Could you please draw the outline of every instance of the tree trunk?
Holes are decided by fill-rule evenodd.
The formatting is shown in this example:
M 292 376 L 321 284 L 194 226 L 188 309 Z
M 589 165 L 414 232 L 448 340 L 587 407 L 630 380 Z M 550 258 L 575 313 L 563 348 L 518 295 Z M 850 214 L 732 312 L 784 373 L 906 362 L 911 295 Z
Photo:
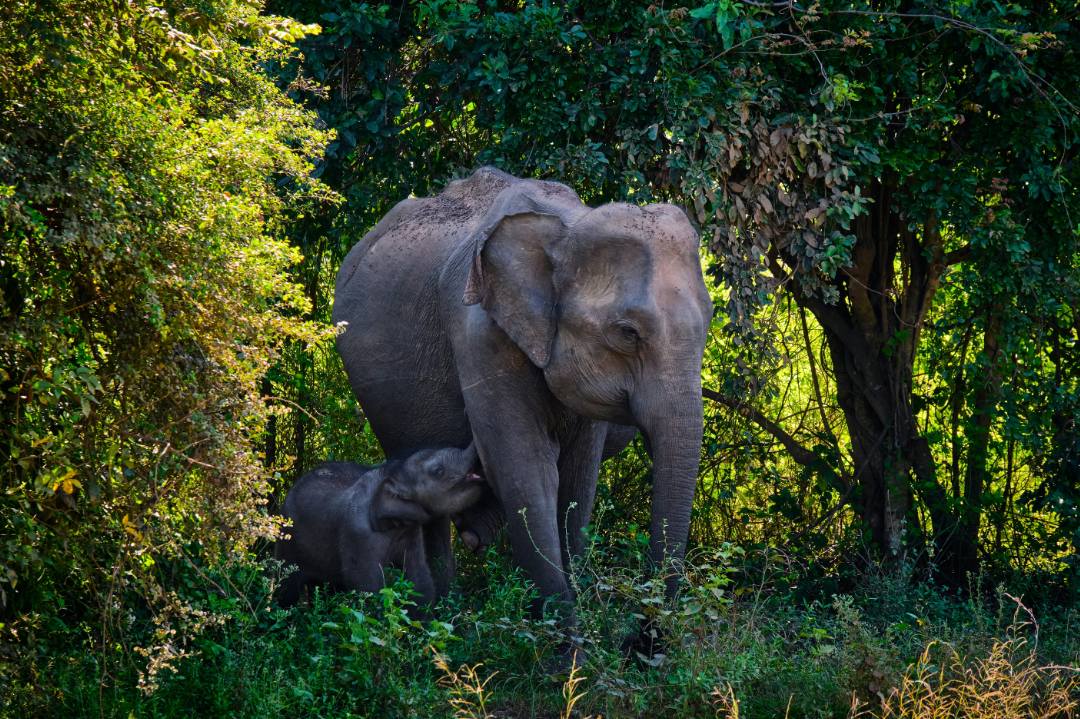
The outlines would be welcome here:
M 955 550 L 948 559 L 952 561 L 951 573 L 954 579 L 962 580 L 967 574 L 978 571 L 978 537 L 982 512 L 982 494 L 989 481 L 989 445 L 991 426 L 1001 387 L 998 369 L 998 339 L 1001 323 L 999 314 L 991 309 L 984 330 L 983 355 L 987 370 L 974 379 L 975 388 L 972 399 L 972 416 L 965 432 L 968 446 L 964 486 L 956 530 Z
M 857 492 L 854 497 L 854 506 L 866 525 L 873 543 L 889 558 L 898 557 L 902 548 L 905 523 L 911 508 L 911 486 L 909 474 L 913 464 L 908 452 L 909 439 L 915 429 L 903 419 L 911 417 L 909 394 L 889 392 L 881 378 L 890 376 L 896 368 L 888 367 L 888 358 L 880 355 L 873 363 L 866 358 L 856 358 L 840 337 L 827 330 L 825 334 L 836 376 L 838 401 L 848 426 Z
M 904 551 L 906 538 L 916 542 L 908 548 L 922 549 L 922 534 L 912 507 L 913 492 L 917 491 L 928 507 L 935 533 L 935 559 L 955 551 L 948 539 L 955 522 L 945 489 L 940 485 L 929 445 L 921 435 L 913 407 L 913 369 L 922 326 L 946 267 L 964 256 L 960 251 L 946 255 L 936 215 L 930 214 L 916 226 L 893 205 L 894 184 L 889 178 L 872 186 L 873 205 L 854 222 L 855 240 L 850 264 L 832 280 L 841 300 L 831 304 L 801 287 L 792 269 L 799 260 L 775 248 L 768 255 L 774 275 L 786 278 L 798 304 L 813 314 L 823 329 L 837 381 L 837 398 L 847 424 L 853 463 L 853 481 L 858 485 L 852 503 L 864 522 L 873 543 L 887 559 L 899 558 Z

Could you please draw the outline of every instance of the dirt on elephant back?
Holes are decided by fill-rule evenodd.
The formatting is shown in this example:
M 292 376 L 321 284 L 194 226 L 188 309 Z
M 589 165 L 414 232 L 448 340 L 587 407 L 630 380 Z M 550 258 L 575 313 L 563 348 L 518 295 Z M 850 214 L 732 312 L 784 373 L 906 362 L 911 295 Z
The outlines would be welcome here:
M 579 203 L 580 199 L 572 189 L 560 183 L 541 180 L 523 180 L 514 177 L 496 168 L 484 166 L 478 169 L 471 176 L 449 183 L 440 194 L 432 198 L 434 202 L 431 211 L 442 219 L 461 220 L 471 217 L 480 217 L 487 211 L 498 194 L 515 182 L 531 182 L 547 197 L 561 197 L 572 203 Z
M 438 194 L 412 200 L 419 205 L 407 219 L 419 230 L 416 237 L 425 238 L 428 232 L 438 230 L 443 232 L 464 229 L 469 233 L 480 222 L 490 209 L 496 197 L 506 188 L 517 182 L 529 182 L 549 198 L 561 198 L 572 203 L 581 203 L 573 189 L 556 182 L 537 180 L 522 180 L 493 167 L 482 167 L 468 177 L 452 181 Z
M 459 202 L 473 209 L 485 209 L 496 195 L 515 181 L 514 177 L 494 167 L 481 167 L 468 177 L 453 181 L 447 185 L 437 197 Z
M 470 228 L 483 217 L 497 195 L 514 181 L 513 177 L 497 169 L 485 167 L 474 172 L 471 176 L 450 182 L 439 194 L 413 199 L 416 208 L 407 220 L 419 231 L 416 236 L 422 239 L 432 230 L 446 231 L 466 227 Z

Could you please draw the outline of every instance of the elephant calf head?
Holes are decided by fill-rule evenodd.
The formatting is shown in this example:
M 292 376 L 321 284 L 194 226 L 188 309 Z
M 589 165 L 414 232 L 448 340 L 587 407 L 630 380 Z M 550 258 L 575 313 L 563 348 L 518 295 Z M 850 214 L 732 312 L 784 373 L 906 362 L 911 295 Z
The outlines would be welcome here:
M 473 445 L 464 450 L 451 448 L 419 451 L 405 459 L 370 468 L 349 462 L 324 463 L 301 477 L 287 495 L 282 511 L 290 521 L 288 533 L 277 542 L 276 557 L 298 569 L 284 582 L 279 599 L 285 606 L 296 602 L 308 586 L 324 583 L 351 590 L 376 591 L 384 585 L 384 567 L 400 567 L 427 604 L 434 600 L 435 592 L 430 565 L 426 556 L 422 532 L 423 524 L 464 510 L 479 499 L 485 482 L 472 470 L 478 459 Z
M 458 514 L 470 507 L 481 497 L 485 485 L 482 477 L 474 469 L 477 462 L 477 454 L 474 445 L 462 450 L 449 448 L 418 451 L 399 463 L 387 467 L 382 491 L 377 496 L 372 511 L 373 517 L 380 523 L 402 521 L 423 523 L 435 518 Z

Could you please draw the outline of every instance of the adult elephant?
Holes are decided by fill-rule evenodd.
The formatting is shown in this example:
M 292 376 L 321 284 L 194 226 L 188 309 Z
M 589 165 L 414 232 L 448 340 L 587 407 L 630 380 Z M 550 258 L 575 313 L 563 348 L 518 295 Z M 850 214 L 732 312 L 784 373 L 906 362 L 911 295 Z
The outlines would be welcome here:
M 702 427 L 700 368 L 712 308 L 700 267 L 697 234 L 680 208 L 665 204 L 639 206 L 617 203 L 591 209 L 563 184 L 515 178 L 494 168 L 483 168 L 433 197 L 403 199 L 349 252 L 337 276 L 333 321 L 348 323 L 337 342 L 351 385 L 387 454 L 395 457 L 429 446 L 466 446 L 474 436 L 485 475 L 505 512 L 513 554 L 543 595 L 569 603 L 573 598 L 564 569 L 583 546 L 582 529 L 590 517 L 604 445 L 613 423 L 642 429 L 654 458 L 650 555 L 655 562 L 683 556 L 698 468 Z M 428 555 L 451 562 L 448 524 L 429 528 Z M 458 528 L 470 539 L 487 532 L 465 518 Z

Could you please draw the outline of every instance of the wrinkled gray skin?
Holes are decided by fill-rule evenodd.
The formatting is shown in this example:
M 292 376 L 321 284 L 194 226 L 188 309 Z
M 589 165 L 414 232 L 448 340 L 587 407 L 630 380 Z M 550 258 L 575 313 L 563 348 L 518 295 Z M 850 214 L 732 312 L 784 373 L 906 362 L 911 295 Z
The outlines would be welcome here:
M 700 371 L 711 306 L 701 272 L 697 234 L 681 210 L 667 204 L 585 206 L 568 186 L 519 178 L 485 167 L 466 179 L 453 182 L 437 197 L 404 199 L 348 254 L 337 276 L 333 321 L 349 323 L 337 344 L 354 391 L 385 450 L 394 456 L 431 444 L 464 444 L 474 435 L 487 480 L 504 510 L 514 557 L 545 595 L 569 603 L 573 598 L 563 567 L 583 549 L 582 528 L 590 518 L 601 458 L 623 447 L 640 427 L 654 459 L 650 553 L 654 561 L 683 556 L 699 461 L 702 421 Z M 463 541 L 474 547 L 487 541 L 500 520 L 487 501 L 457 522 Z M 425 530 L 428 553 L 449 559 L 449 524 L 431 523 Z M 446 579 L 436 577 L 439 592 L 445 591 Z
M 290 490 L 283 505 L 283 514 L 291 520 L 290 538 L 277 541 L 276 558 L 298 567 L 281 588 L 280 601 L 285 607 L 295 603 L 308 586 L 325 583 L 342 590 L 376 591 L 384 586 L 383 568 L 390 566 L 401 569 L 420 594 L 425 605 L 436 599 L 436 588 L 424 546 L 422 528 L 425 523 L 461 512 L 479 499 L 485 486 L 481 477 L 471 471 L 478 457 L 472 444 L 466 449 L 421 450 L 402 461 L 391 461 L 373 468 L 347 462 L 326 462 L 302 476 Z

